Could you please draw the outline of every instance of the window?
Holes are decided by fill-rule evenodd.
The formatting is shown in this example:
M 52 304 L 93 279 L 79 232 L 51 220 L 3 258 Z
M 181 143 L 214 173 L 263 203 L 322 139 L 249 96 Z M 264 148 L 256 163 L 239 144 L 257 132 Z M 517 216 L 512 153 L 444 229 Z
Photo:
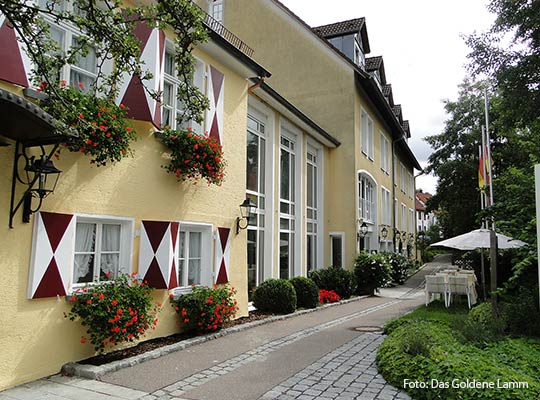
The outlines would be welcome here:
M 401 230 L 404 232 L 408 231 L 407 230 L 407 209 L 406 205 L 402 203 L 401 206 Z
M 414 196 L 414 179 L 412 174 L 410 173 L 408 173 L 408 195 L 411 200 Z
M 249 222 L 247 234 L 247 253 L 248 289 L 250 293 L 254 289 L 264 280 L 264 252 L 265 230 L 266 198 L 265 180 L 266 160 L 266 150 L 265 123 L 251 115 L 248 115 L 247 136 L 247 175 L 246 180 L 247 184 L 246 195 L 257 207 L 256 211 Z
M 358 218 L 369 222 L 373 222 L 375 218 L 374 186 L 371 180 L 365 175 L 359 173 L 358 178 L 358 190 L 359 195 L 358 212 Z
M 344 266 L 343 260 L 344 248 L 344 233 L 330 233 L 331 255 L 331 266 L 342 267 Z
M 388 174 L 389 174 L 390 170 L 390 142 L 382 132 L 380 132 L 380 155 L 381 169 Z
M 162 95 L 162 127 L 169 127 L 172 129 L 177 129 L 177 118 L 182 115 L 185 106 L 177 99 L 179 87 L 183 84 L 177 76 L 176 63 L 175 64 L 173 45 L 167 42 L 164 58 L 163 92 Z M 195 59 L 195 69 L 193 77 L 193 83 L 202 93 L 206 93 L 206 85 L 205 68 L 204 63 L 199 60 Z M 182 122 L 182 128 L 191 128 L 193 132 L 202 135 L 204 131 L 203 125 L 192 120 Z
M 414 210 L 410 209 L 409 210 L 409 227 L 408 231 L 411 233 L 414 233 L 415 227 L 415 221 Z
M 207 224 L 201 224 L 184 222 L 179 225 L 178 260 L 178 286 L 183 287 L 194 285 L 199 285 L 212 286 L 212 272 L 211 259 L 213 247 L 212 246 L 212 226 Z
M 385 225 L 390 226 L 391 224 L 391 202 L 390 191 L 383 187 L 381 189 L 381 196 L 382 194 L 381 201 L 382 206 L 381 221 L 384 226 Z
M 401 162 L 400 164 L 400 180 L 401 182 L 400 187 L 402 192 L 405 193 L 406 193 L 407 182 L 406 179 L 406 172 L 405 167 Z
M 73 270 L 73 285 L 77 286 L 81 284 L 97 283 L 106 276 L 113 278 L 131 271 L 131 249 L 133 221 L 115 218 L 98 218 L 83 216 L 76 216 L 75 242 Z
M 221 23 L 223 23 L 224 9 L 223 0 L 210 0 L 209 9 L 209 14 L 216 20 Z
M 280 140 L 280 226 L 279 275 L 280 279 L 288 279 L 294 276 L 295 244 L 296 218 L 296 197 L 295 193 L 296 189 L 296 144 L 291 133 L 288 135 L 281 135 Z M 282 130 L 288 134 L 286 130 L 282 125 Z
M 374 124 L 372 119 L 370 118 L 365 110 L 362 110 L 361 115 L 361 144 L 362 152 L 367 155 L 369 159 L 374 160 Z
M 93 46 L 89 45 L 87 54 L 83 55 L 79 53 L 74 63 L 63 67 L 59 74 L 58 79 L 67 81 L 71 85 L 77 87 L 81 87 L 83 91 L 88 92 L 97 79 L 98 65 L 97 49 Z M 73 49 L 77 49 L 81 44 L 80 38 L 84 34 L 73 26 L 64 23 L 60 25 L 51 18 L 45 15 L 44 20 L 49 26 L 51 39 L 58 45 L 59 51 L 67 53 Z M 56 11 L 71 11 L 76 15 L 84 17 L 84 13 L 70 2 L 62 0 L 53 4 L 52 0 L 39 0 L 38 4 L 40 8 L 45 9 L 51 5 Z M 104 69 L 106 69 L 112 64 L 107 60 L 104 64 Z M 54 52 L 49 55 L 53 56 Z
M 306 208 L 307 232 L 306 244 L 307 250 L 307 256 L 306 260 L 308 273 L 316 268 L 318 264 L 318 236 L 319 226 L 318 222 L 320 210 L 319 209 L 319 202 L 320 202 L 318 190 L 319 168 L 318 151 L 313 148 L 309 148 L 307 152 L 307 163 L 306 167 L 307 171 L 307 210 Z

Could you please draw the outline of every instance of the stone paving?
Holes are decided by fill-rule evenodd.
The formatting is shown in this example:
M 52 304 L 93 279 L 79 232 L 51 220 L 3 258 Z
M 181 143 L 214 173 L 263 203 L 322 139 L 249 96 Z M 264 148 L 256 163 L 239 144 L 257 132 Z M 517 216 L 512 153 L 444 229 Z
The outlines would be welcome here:
M 191 390 L 240 367 L 244 365 L 264 358 L 269 354 L 308 336 L 345 322 L 362 315 L 366 315 L 382 309 L 399 303 L 399 300 L 395 300 L 337 319 L 333 320 L 327 323 L 304 329 L 282 338 L 267 343 L 247 352 L 227 360 L 206 370 L 201 371 L 182 380 L 166 387 L 156 392 L 152 393 L 153 397 L 148 397 L 148 400 L 177 399 Z M 372 351 L 376 352 L 379 343 L 377 343 Z
M 389 385 L 377 371 L 375 360 L 377 349 L 385 338 L 379 333 L 365 333 L 328 354 L 266 393 L 261 399 L 267 400 L 272 399 L 287 400 L 291 399 L 306 400 L 353 399 L 366 400 L 402 400 L 411 399 L 408 395 Z

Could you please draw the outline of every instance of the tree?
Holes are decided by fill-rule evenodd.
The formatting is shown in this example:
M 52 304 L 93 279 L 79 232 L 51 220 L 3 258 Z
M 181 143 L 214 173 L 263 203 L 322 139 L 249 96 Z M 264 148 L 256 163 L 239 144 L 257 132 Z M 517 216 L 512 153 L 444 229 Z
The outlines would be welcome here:
M 484 98 L 483 93 L 486 86 L 485 82 L 474 82 L 466 79 L 459 87 L 458 101 L 445 100 L 444 105 L 449 117 L 445 123 L 445 127 L 442 133 L 424 138 L 434 150 L 430 157 L 426 172 L 432 172 L 439 177 L 437 192 L 428 203 L 428 210 L 439 210 L 438 220 L 445 237 L 455 236 L 479 227 L 475 217 L 480 209 L 480 194 L 478 188 L 478 147 L 481 142 L 481 126 L 484 121 Z
M 47 100 L 43 105 L 58 121 L 79 131 L 79 142 L 69 148 L 75 151 L 91 152 L 85 145 L 94 138 L 88 136 L 88 132 L 101 134 L 99 123 L 94 115 L 114 107 L 123 76 L 136 75 L 145 89 L 155 99 L 160 100 L 162 93 L 146 87 L 146 82 L 153 77 L 140 59 L 141 53 L 140 43 L 135 34 L 136 27 L 142 24 L 155 28 L 172 30 L 175 35 L 174 61 L 178 78 L 184 83 L 178 86 L 178 97 L 182 108 L 179 114 L 179 123 L 190 120 L 201 121 L 203 112 L 208 106 L 208 99 L 193 83 L 194 59 L 191 53 L 195 46 L 208 38 L 204 23 L 204 12 L 191 0 L 160 0 L 132 8 L 119 0 L 45 0 L 35 1 L 5 0 L 0 3 L 0 13 L 5 16 L 9 24 L 15 31 L 34 67 L 32 72 L 35 85 L 47 95 Z M 91 48 L 97 58 L 96 78 L 89 88 L 81 86 L 81 93 L 75 93 L 71 90 L 65 90 L 66 82 L 61 81 L 61 71 L 67 65 L 75 63 L 89 54 Z M 61 40 L 52 34 L 52 24 L 66 24 L 82 34 L 76 36 L 67 50 L 60 44 Z M 104 149 L 91 161 L 101 165 L 119 160 L 129 149 L 121 145 L 113 155 L 107 154 L 107 144 L 101 139 L 99 145 Z M 124 118 L 122 110 L 115 110 L 114 120 Z M 123 141 L 127 138 L 123 136 L 119 140 Z M 94 118 L 88 119 L 90 113 Z

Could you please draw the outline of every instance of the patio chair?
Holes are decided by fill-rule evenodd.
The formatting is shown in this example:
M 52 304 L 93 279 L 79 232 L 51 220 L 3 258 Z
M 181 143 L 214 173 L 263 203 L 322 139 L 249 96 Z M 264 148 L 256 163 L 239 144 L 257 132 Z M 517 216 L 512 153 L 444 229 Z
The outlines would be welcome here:
M 449 296 L 448 297 L 448 304 L 450 305 L 452 301 L 452 297 L 455 295 L 466 295 L 467 297 L 469 310 L 471 308 L 472 304 L 475 300 L 472 292 L 473 290 L 473 284 L 469 276 L 465 275 L 457 275 L 455 276 L 449 276 L 448 283 Z
M 444 299 L 445 305 L 447 308 L 449 305 L 449 299 L 447 281 L 447 276 L 441 274 L 436 275 L 426 275 L 425 279 L 426 281 L 425 291 L 426 299 L 426 307 L 433 299 L 433 295 L 442 295 Z

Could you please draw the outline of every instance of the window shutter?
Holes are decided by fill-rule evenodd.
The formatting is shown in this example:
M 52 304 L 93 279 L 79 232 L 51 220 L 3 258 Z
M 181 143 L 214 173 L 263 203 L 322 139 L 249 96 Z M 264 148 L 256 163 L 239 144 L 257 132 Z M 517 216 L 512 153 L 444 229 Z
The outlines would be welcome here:
M 33 244 L 29 276 L 28 293 L 29 299 L 63 296 L 67 294 L 72 273 L 74 244 L 76 223 L 73 215 L 43 212 L 35 214 L 33 237 Z
M 141 60 L 144 64 L 144 68 L 148 71 L 152 73 L 152 78 L 144 83 L 146 87 L 152 91 L 160 92 L 162 88 L 161 83 L 163 62 L 165 47 L 165 35 L 163 31 L 153 28 L 142 22 L 137 22 L 134 30 L 134 34 L 140 42 L 141 56 Z M 161 124 L 161 112 L 159 103 L 151 97 L 150 93 L 144 88 L 138 76 L 125 74 L 121 83 L 118 100 L 128 107 L 128 116 L 135 119 L 153 122 L 158 128 Z
M 149 221 L 142 221 L 138 273 L 152 287 L 158 289 L 169 289 L 178 286 L 176 260 L 176 251 L 178 239 L 178 222 Z
M 25 65 L 23 59 L 24 55 L 21 49 L 14 29 L 8 26 L 8 21 L 4 15 L 0 14 L 0 58 L 2 61 L 0 64 L 0 79 L 25 87 L 29 87 Z
M 209 108 L 207 112 L 205 131 L 211 137 L 215 138 L 220 144 L 222 143 L 223 127 L 224 99 L 224 74 L 212 66 L 208 64 L 208 73 L 207 96 L 209 100 Z
M 217 233 L 215 241 L 215 274 L 216 278 L 215 283 L 218 284 L 224 284 L 229 282 L 228 271 L 229 260 L 230 252 L 230 228 L 225 228 L 220 227 L 217 229 Z

